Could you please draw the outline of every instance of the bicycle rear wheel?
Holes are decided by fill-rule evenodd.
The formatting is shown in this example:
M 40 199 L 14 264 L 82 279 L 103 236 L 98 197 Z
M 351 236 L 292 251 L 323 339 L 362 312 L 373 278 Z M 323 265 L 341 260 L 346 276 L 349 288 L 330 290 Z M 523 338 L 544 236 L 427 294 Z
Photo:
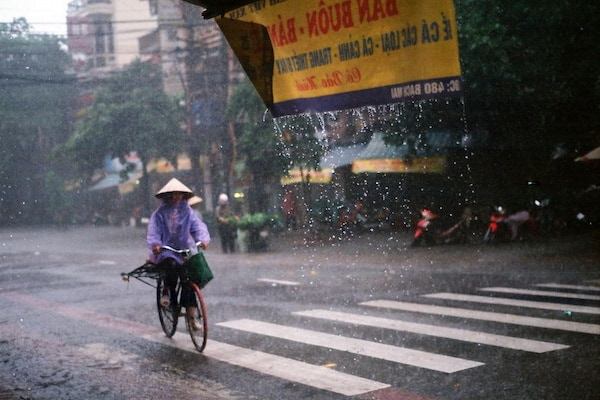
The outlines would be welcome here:
M 178 294 L 171 294 L 171 304 L 167 307 L 161 306 L 161 298 L 163 295 L 165 287 L 164 279 L 158 277 L 157 282 L 157 290 L 156 294 L 159 319 L 163 330 L 167 337 L 172 337 L 176 331 L 180 308 L 175 300 L 178 298 Z
M 206 306 L 201 291 L 197 285 L 191 282 L 191 286 L 193 290 L 197 305 L 195 309 L 194 317 L 196 324 L 192 321 L 189 314 L 186 314 L 186 324 L 192 340 L 196 349 L 200 352 L 204 350 L 207 341 L 208 327 L 206 315 Z

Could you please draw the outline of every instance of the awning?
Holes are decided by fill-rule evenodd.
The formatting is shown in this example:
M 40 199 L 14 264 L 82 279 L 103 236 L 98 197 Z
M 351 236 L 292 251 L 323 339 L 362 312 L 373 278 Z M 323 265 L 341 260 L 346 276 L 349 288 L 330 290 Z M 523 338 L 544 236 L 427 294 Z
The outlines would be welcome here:
M 182 0 L 195 5 L 200 6 L 206 9 L 202 14 L 205 19 L 209 19 L 227 12 L 241 7 L 248 4 L 255 2 L 257 0 Z
M 172 173 L 176 171 L 186 171 L 191 170 L 192 166 L 191 163 L 191 159 L 185 154 L 181 154 L 177 156 L 177 168 L 168 160 L 164 158 L 159 159 L 150 161 L 147 166 L 148 171 L 155 171 L 158 173 Z
M 320 161 L 321 170 L 304 170 L 303 175 L 299 169 L 294 169 L 289 171 L 288 176 L 281 178 L 280 183 L 284 185 L 299 183 L 307 180 L 307 175 L 310 183 L 321 183 L 323 184 L 330 183 L 335 169 L 341 167 L 351 165 L 366 147 L 366 144 L 353 144 L 355 145 L 335 147 L 323 155 Z
M 88 191 L 97 191 L 117 187 L 120 194 L 125 194 L 130 192 L 134 190 L 136 186 L 138 181 L 142 176 L 141 171 L 137 173 L 131 173 L 128 180 L 124 182 L 121 181 L 121 176 L 117 173 L 110 173 L 100 180 L 95 184 L 88 189 Z
M 444 173 L 446 164 L 446 158 L 442 156 L 437 157 L 425 157 L 413 158 L 409 160 L 399 159 L 376 159 L 356 160 L 352 166 L 352 172 L 356 174 L 363 173 Z
M 358 156 L 357 159 L 401 159 L 406 157 L 409 154 L 407 145 L 401 146 L 387 145 L 384 141 L 383 133 L 379 132 L 375 132 L 365 148 Z
M 106 175 L 104 178 L 101 179 L 87 190 L 91 191 L 101 190 L 105 189 L 110 188 L 117 186 L 120 182 L 121 179 L 119 175 L 120 174 L 114 173 Z
M 366 144 L 353 144 L 355 145 L 337 147 L 330 150 L 321 158 L 320 165 L 323 168 L 329 168 L 334 169 L 352 164 L 352 162 L 358 158 L 361 153 L 367 146 Z
M 584 155 L 575 159 L 576 162 L 589 162 L 595 160 L 600 160 L 600 147 L 597 147 Z
M 375 132 L 366 147 L 352 164 L 352 172 L 356 174 L 361 173 L 442 173 L 445 171 L 446 157 L 441 155 L 431 154 L 424 152 L 415 156 L 410 154 L 409 149 L 407 145 L 399 146 L 387 145 L 384 141 L 382 132 Z
M 325 184 L 331 182 L 332 175 L 334 170 L 330 168 L 325 168 L 319 171 L 313 170 L 303 170 L 302 172 L 298 169 L 294 169 L 289 171 L 287 176 L 281 178 L 279 182 L 283 185 L 286 185 L 305 182 L 314 183 L 320 183 Z

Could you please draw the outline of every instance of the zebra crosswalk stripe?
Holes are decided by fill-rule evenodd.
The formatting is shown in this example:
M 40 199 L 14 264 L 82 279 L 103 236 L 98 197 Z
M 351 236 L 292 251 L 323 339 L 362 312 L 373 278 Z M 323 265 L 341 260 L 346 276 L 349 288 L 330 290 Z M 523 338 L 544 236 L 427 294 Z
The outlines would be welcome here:
M 283 339 L 352 353 L 417 367 L 448 373 L 452 373 L 484 365 L 483 363 L 469 360 L 400 347 L 351 338 L 309 330 L 246 319 L 218 323 L 216 325 L 244 331 Z
M 534 301 L 520 300 L 505 298 L 484 296 L 449 293 L 442 292 L 423 295 L 423 297 L 447 300 L 452 300 L 487 304 L 512 306 L 528 308 L 551 310 L 587 314 L 592 314 L 596 315 L 600 314 L 600 308 L 596 307 L 571 305 L 560 303 L 550 303 Z
M 269 283 L 274 285 L 291 286 L 297 286 L 301 284 L 299 282 L 283 280 L 279 280 L 267 278 L 258 278 L 257 280 L 261 282 Z
M 503 293 L 516 294 L 521 294 L 537 296 L 551 297 L 564 298 L 586 300 L 600 300 L 600 296 L 595 295 L 591 295 L 571 293 L 551 291 L 547 291 L 535 290 L 512 288 L 502 287 L 490 287 L 488 288 L 480 288 L 479 290 L 483 291 Z
M 254 350 L 242 348 L 223 343 L 213 342 L 206 355 L 216 359 L 243 367 L 252 368 L 256 371 L 290 381 L 301 383 L 309 386 L 349 396 L 353 396 L 389 387 L 391 385 L 333 370 L 323 366 L 318 366 L 287 358 Z
M 210 340 L 209 344 L 202 354 L 209 358 L 289 381 L 296 382 L 312 387 L 348 396 L 354 396 L 391 387 L 387 384 L 323 367 L 267 353 L 212 340 Z M 188 337 L 178 337 L 168 338 L 160 335 L 145 335 L 145 339 L 167 345 L 196 354 L 198 354 Z
M 308 311 L 295 312 L 294 314 L 308 317 L 325 319 L 359 325 L 396 330 L 469 342 L 538 353 L 543 353 L 568 348 L 569 346 L 559 344 L 513 337 L 441 326 L 408 322 L 404 321 L 369 316 L 324 310 L 310 310 Z
M 600 286 L 591 286 L 571 285 L 565 284 L 549 283 L 545 283 L 543 284 L 537 284 L 534 286 L 541 287 L 551 288 L 562 289 L 570 289 L 574 290 L 593 291 L 600 291 Z
M 406 311 L 463 318 L 489 321 L 510 324 L 568 331 L 581 333 L 596 334 L 600 334 L 600 325 L 551 319 L 528 317 L 510 314 L 480 311 L 465 309 L 422 304 L 385 300 L 375 300 L 361 303 L 360 305 Z

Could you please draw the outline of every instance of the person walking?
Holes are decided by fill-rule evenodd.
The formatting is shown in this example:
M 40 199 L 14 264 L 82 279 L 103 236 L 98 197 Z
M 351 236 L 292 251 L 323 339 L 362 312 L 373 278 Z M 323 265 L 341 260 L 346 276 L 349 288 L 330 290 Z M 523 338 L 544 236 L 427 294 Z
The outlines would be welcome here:
M 219 195 L 217 208 L 216 209 L 216 215 L 223 253 L 235 253 L 235 242 L 237 229 L 235 221 L 239 219 L 232 211 L 229 205 L 229 200 L 226 194 L 223 193 Z
M 297 226 L 296 211 L 296 201 L 294 196 L 291 191 L 287 191 L 284 197 L 282 206 L 285 217 L 285 225 L 288 230 L 296 230 Z
M 201 203 L 202 205 L 203 199 L 196 195 L 195 195 L 189 199 L 188 200 L 188 204 L 189 204 L 193 211 L 198 217 L 200 221 L 203 221 L 203 217 L 200 208 Z

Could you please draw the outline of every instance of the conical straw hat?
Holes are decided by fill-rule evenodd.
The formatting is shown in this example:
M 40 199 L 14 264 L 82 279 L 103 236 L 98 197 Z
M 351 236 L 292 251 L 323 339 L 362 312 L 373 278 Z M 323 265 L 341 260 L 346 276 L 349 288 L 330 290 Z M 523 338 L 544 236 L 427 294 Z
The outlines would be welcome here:
M 198 196 L 195 195 L 189 199 L 188 202 L 189 205 L 192 206 L 196 205 L 204 201 L 203 200 L 203 199 Z
M 172 178 L 165 186 L 156 193 L 155 197 L 161 198 L 168 194 L 172 193 L 177 192 L 183 193 L 185 198 L 188 199 L 194 196 L 192 190 L 175 178 Z

